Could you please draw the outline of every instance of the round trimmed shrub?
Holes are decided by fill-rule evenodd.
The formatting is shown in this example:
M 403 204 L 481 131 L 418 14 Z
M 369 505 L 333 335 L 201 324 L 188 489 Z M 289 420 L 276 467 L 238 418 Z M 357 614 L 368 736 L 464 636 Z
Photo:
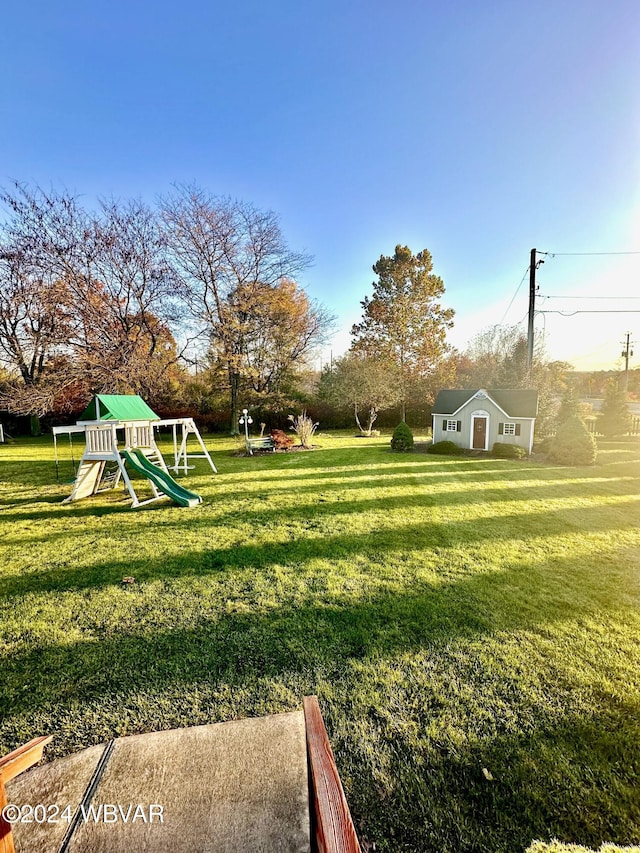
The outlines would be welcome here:
M 395 429 L 391 441 L 391 449 L 397 451 L 409 451 L 413 449 L 414 441 L 412 432 L 406 422 L 401 422 Z
M 524 458 L 528 455 L 526 450 L 522 446 L 507 443 L 497 442 L 493 444 L 492 455 L 498 458 L 511 459 L 520 459 Z
M 584 422 L 578 417 L 572 416 L 558 425 L 556 434 L 549 442 L 548 457 L 550 461 L 560 464 L 569 465 L 589 465 L 595 462 L 597 454 L 597 446 L 594 436 L 590 434 Z
M 463 449 L 450 440 L 443 440 L 433 444 L 429 447 L 427 452 L 435 454 L 448 455 L 459 455 L 463 453 Z

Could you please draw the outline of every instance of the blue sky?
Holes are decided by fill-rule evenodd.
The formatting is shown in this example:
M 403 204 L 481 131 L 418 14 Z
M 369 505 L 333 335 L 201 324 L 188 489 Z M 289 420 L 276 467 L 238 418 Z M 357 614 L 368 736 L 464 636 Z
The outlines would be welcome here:
M 586 300 L 584 296 L 640 296 L 640 256 L 565 256 L 558 253 L 640 251 L 640 4 L 635 0 L 543 0 L 537 3 L 504 0 L 324 2 L 214 3 L 201 0 L 96 3 L 59 1 L 6 4 L 0 36 L 0 76 L 4 117 L 0 129 L 0 184 L 12 179 L 67 188 L 90 201 L 101 195 L 140 196 L 151 201 L 175 182 L 195 181 L 218 195 L 229 195 L 278 212 L 289 245 L 316 258 L 301 284 L 339 316 L 340 329 L 333 341 L 334 355 L 348 347 L 350 325 L 360 317 L 360 300 L 371 291 L 372 263 L 400 243 L 430 251 L 446 287 L 445 303 L 457 311 L 451 341 L 461 349 L 472 334 L 493 323 L 521 321 L 527 310 L 527 280 L 504 315 L 528 264 L 530 248 L 556 253 L 539 271 L 541 294 L 583 297 L 579 300 L 545 299 L 539 306 L 567 311 L 627 308 L 628 314 L 539 315 L 535 325 L 546 328 L 550 355 L 571 359 L 578 368 L 617 366 L 624 332 L 640 333 L 640 300 Z

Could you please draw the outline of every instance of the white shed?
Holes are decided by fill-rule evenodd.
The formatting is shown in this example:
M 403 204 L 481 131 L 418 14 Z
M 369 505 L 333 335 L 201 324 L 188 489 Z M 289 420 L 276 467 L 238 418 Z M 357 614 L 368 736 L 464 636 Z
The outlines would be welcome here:
M 499 442 L 521 446 L 530 454 L 533 446 L 534 428 L 538 405 L 538 391 L 528 389 L 498 390 L 475 389 L 471 390 L 442 390 L 438 395 L 433 408 L 433 443 L 448 439 L 463 448 L 490 451 L 494 443 Z

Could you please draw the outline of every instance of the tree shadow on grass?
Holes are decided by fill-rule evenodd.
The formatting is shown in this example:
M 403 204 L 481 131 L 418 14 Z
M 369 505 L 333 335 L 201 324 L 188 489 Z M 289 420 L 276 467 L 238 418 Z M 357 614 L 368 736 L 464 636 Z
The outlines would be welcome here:
M 317 455 L 304 454 L 304 459 L 297 455 L 293 463 L 279 455 L 250 460 L 243 459 L 241 464 L 224 464 L 229 461 L 225 451 L 210 451 L 221 474 L 230 477 L 256 477 L 282 476 L 322 478 L 362 476 L 373 464 L 376 476 L 383 472 L 391 474 L 423 471 L 435 474 L 450 474 L 455 478 L 472 476 L 507 475 L 509 479 L 525 479 L 543 474 L 545 478 L 565 479 L 577 475 L 586 478 L 598 476 L 602 466 L 578 469 L 535 462 L 523 464 L 507 460 L 454 458 L 444 459 L 432 456 L 391 454 L 385 447 L 328 449 Z M 56 485 L 56 471 L 52 453 L 51 459 L 24 455 L 19 458 L 13 455 L 2 460 L 0 482 L 24 485 Z M 71 459 L 63 456 L 60 463 L 60 479 L 71 479 Z M 195 471 L 196 475 L 211 473 L 207 464 L 198 462 Z M 637 448 L 627 449 L 629 459 L 637 459 Z M 164 457 L 170 462 L 170 451 L 163 446 Z M 337 471 L 326 471 L 328 466 L 336 467 Z M 21 448 L 26 455 L 30 448 Z M 76 460 L 77 465 L 81 455 L 81 451 Z
M 366 593 L 366 597 L 312 590 L 301 604 L 285 601 L 248 612 L 227 612 L 228 602 L 204 603 L 199 617 L 174 628 L 125 630 L 115 621 L 91 628 L 91 637 L 67 644 L 42 644 L 6 659 L 0 673 L 0 712 L 8 732 L 17 717 L 72 725 L 80 707 L 88 707 L 101 741 L 105 736 L 101 708 L 125 707 L 130 696 L 192 695 L 195 710 L 199 688 L 222 685 L 232 693 L 266 680 L 314 693 L 318 681 L 335 686 L 337 698 L 328 709 L 327 722 L 349 800 L 361 833 L 383 851 L 452 851 L 505 853 L 525 848 L 532 839 L 552 836 L 598 846 L 603 839 L 631 843 L 640 823 L 635 783 L 640 762 L 637 707 L 594 695 L 593 704 L 601 713 L 580 716 L 540 710 L 527 734 L 495 734 L 496 723 L 480 728 L 463 743 L 444 741 L 426 732 L 425 705 L 446 716 L 456 712 L 438 705 L 429 682 L 415 684 L 401 672 L 405 654 L 424 651 L 446 671 L 448 649 L 454 644 L 519 630 L 536 631 L 569 619 L 605 618 L 610 608 L 622 619 L 618 590 L 625 584 L 621 567 L 629 556 L 622 553 L 602 569 L 608 573 L 608 584 L 580 557 L 557 557 L 547 566 L 532 566 L 524 559 L 502 571 L 466 576 L 436 585 L 418 581 L 398 591 Z M 404 721 L 389 714 L 385 723 L 378 707 L 368 712 L 350 699 L 358 688 L 361 664 L 398 658 L 397 689 L 415 713 L 416 737 L 405 736 Z M 238 548 L 217 552 L 198 551 L 179 556 L 180 562 L 159 558 L 147 565 L 147 579 L 234 570 L 229 561 Z M 155 592 L 154 605 L 162 612 L 175 609 L 177 622 L 181 617 L 181 595 L 170 587 Z M 376 749 L 362 744 L 354 733 L 369 712 L 380 735 Z M 240 561 L 260 570 L 274 559 L 258 548 L 241 550 Z M 345 556 L 363 551 L 363 537 L 339 537 L 332 545 Z M 280 554 L 291 565 L 305 559 L 297 543 L 287 543 Z M 141 602 L 142 614 L 147 610 L 142 586 L 118 592 Z M 115 570 L 118 581 L 126 565 L 88 567 L 102 575 Z M 150 708 L 146 718 L 149 730 L 163 724 Z M 411 525 L 386 547 L 402 548 Z M 487 766 L 495 777 L 491 783 L 481 773 Z M 203 722 L 185 717 L 182 725 Z M 145 572 L 140 560 L 133 573 Z
M 36 509 L 9 513 L 12 522 L 21 521 L 59 521 L 68 518 L 77 518 L 98 519 L 104 516 L 116 514 L 120 515 L 124 512 L 137 512 L 151 513 L 171 506 L 169 499 L 137 509 L 132 509 L 130 497 L 122 492 L 114 492 L 108 503 L 93 501 L 90 497 L 77 503 L 63 505 L 63 496 L 44 500 L 26 500 L 9 505 L 5 504 L 3 509 L 8 509 L 21 504 L 39 505 L 45 503 L 51 509 Z M 50 541 L 50 533 L 42 537 L 43 541 Z M 35 541 L 31 538 L 25 541 Z M 104 499 L 104 494 L 99 496 Z M 20 544 L 18 539 L 15 544 Z
M 370 497 L 352 501 L 351 496 L 364 488 L 361 480 L 346 479 L 339 484 L 331 483 L 325 491 L 320 490 L 318 482 L 296 487 L 295 492 L 298 499 L 314 496 L 315 500 L 289 507 L 276 507 L 275 513 L 269 502 L 271 497 L 289 489 L 272 486 L 268 483 L 256 484 L 252 492 L 217 495 L 210 506 L 206 491 L 198 484 L 190 484 L 204 493 L 207 503 L 196 510 L 175 507 L 167 499 L 134 511 L 140 519 L 141 534 L 148 535 L 148 523 L 155 511 L 171 509 L 175 520 L 169 521 L 163 516 L 163 528 L 193 529 L 203 525 L 212 529 L 228 520 L 260 526 L 294 522 L 298 520 L 317 520 L 350 513 L 360 514 L 374 510 L 390 511 L 494 504 L 498 507 L 531 501 L 608 497 L 615 493 L 611 487 L 617 480 L 605 479 L 599 493 L 589 480 L 567 483 L 562 480 L 538 480 L 534 485 L 516 486 L 511 483 L 497 480 L 486 486 L 486 478 L 478 476 L 462 483 L 455 478 L 455 490 L 445 490 L 446 481 L 438 481 L 438 489 L 427 490 L 428 482 L 412 483 L 416 490 L 397 495 L 375 493 Z M 27 511 L 11 511 L 11 521 L 71 518 L 98 518 L 131 510 L 127 495 L 113 491 L 107 498 L 108 502 L 89 499 L 60 507 L 56 498 L 46 499 L 47 509 L 31 509 Z M 629 495 L 629 501 L 637 492 L 636 479 L 630 479 L 616 492 L 620 496 Z M 23 539 L 12 538 L 12 545 L 34 544 L 38 539 L 31 535 Z M 45 532 L 40 539 L 50 545 L 58 534 L 62 539 L 66 534 Z M 386 488 L 390 483 L 381 477 L 377 482 Z M 564 515 L 572 510 L 559 507 L 556 512 Z M 612 512 L 612 507 L 602 506 L 602 512 Z M 482 482 L 483 488 L 472 488 L 476 482 Z M 256 500 L 265 500 L 264 506 L 256 505 Z M 621 511 L 625 511 L 626 503 L 618 505 Z M 404 481 L 390 484 L 401 486 Z M 590 511 L 598 509 L 592 505 Z
M 4 485 L 12 483 L 31 487 L 41 485 L 56 485 L 56 475 L 54 462 L 31 458 L 19 459 L 2 459 L 2 465 L 0 469 L 0 483 Z
M 33 497 L 16 498 L 12 496 L 8 499 L 3 499 L 0 504 L 0 509 L 7 510 L 12 510 L 16 507 L 27 505 L 42 504 L 48 505 L 55 507 L 62 503 L 62 498 L 56 494 L 56 495 L 44 497 L 39 494 L 37 498 Z M 47 515 L 51 514 L 48 510 Z M 30 517 L 34 514 L 31 512 Z
M 338 470 L 320 474 L 305 471 L 305 476 L 287 479 L 284 473 L 276 480 L 264 479 L 252 480 L 235 485 L 234 489 L 245 489 L 249 495 L 256 491 L 262 491 L 274 496 L 282 493 L 311 494 L 333 489 L 343 491 L 365 489 L 382 489 L 404 485 L 408 488 L 419 488 L 430 487 L 437 490 L 454 484 L 458 490 L 466 486 L 472 488 L 479 485 L 509 492 L 513 489 L 540 491 L 544 489 L 565 488 L 569 490 L 591 492 L 595 488 L 623 482 L 627 488 L 640 482 L 640 477 L 626 476 L 604 476 L 602 472 L 590 476 L 548 475 L 548 471 L 526 472 L 513 472 L 509 470 L 468 470 L 460 473 L 431 468 L 419 469 L 393 468 L 377 468 L 373 473 L 352 470 L 346 475 Z M 222 482 L 227 486 L 228 478 L 224 477 Z
M 223 680 L 232 685 L 257 676 L 278 677 L 287 672 L 312 672 L 320 669 L 338 681 L 349 661 L 389 656 L 419 648 L 435 649 L 457 639 L 539 626 L 574 617 L 599 613 L 620 605 L 613 592 L 601 584 L 581 559 L 555 559 L 550 567 L 532 567 L 525 561 L 504 571 L 463 576 L 438 585 L 417 582 L 400 590 L 377 590 L 362 598 L 344 593 L 338 596 L 308 588 L 306 603 L 256 607 L 250 612 L 228 612 L 229 602 L 208 599 L 194 625 L 158 629 L 153 623 L 143 630 L 124 630 L 117 620 L 91 626 L 88 639 L 70 643 L 42 644 L 6 659 L 0 675 L 0 709 L 7 715 L 80 698 L 85 701 L 106 695 L 113 697 L 128 691 Z M 162 613 L 175 613 L 180 622 L 180 591 L 169 589 L 154 592 L 154 605 Z M 149 606 L 138 587 L 123 592 L 132 596 L 134 614 L 137 595 L 144 615 Z
M 289 523 L 297 519 L 316 519 L 339 514 L 352 513 L 359 514 L 374 511 L 394 512 L 398 510 L 436 509 L 445 510 L 450 507 L 496 507 L 496 513 L 502 515 L 505 504 L 512 507 L 520 503 L 536 501 L 580 500 L 585 497 L 599 498 L 587 484 L 583 488 L 575 485 L 557 482 L 550 484 L 540 484 L 540 488 L 527 486 L 521 488 L 505 485 L 472 490 L 442 490 L 425 493 L 374 496 L 355 500 L 343 496 L 345 492 L 360 490 L 361 486 L 342 486 L 336 491 L 318 494 L 315 501 L 279 509 L 277 518 Z M 253 508 L 246 510 L 239 505 L 216 517 L 216 523 L 223 523 L 226 519 L 238 522 L 267 523 L 275 517 L 267 505 L 263 511 Z M 629 491 L 627 500 L 619 504 L 621 513 L 630 509 L 636 492 Z M 596 509 L 604 513 L 613 511 L 610 506 L 590 506 L 580 510 L 581 514 Z M 563 515 L 568 513 L 568 524 L 571 525 L 571 507 L 558 507 L 555 512 Z M 311 490 L 301 489 L 297 494 L 302 495 Z M 528 516 L 535 513 L 523 513 L 522 517 L 526 521 Z M 509 513 L 510 518 L 520 517 L 513 513 Z M 270 496 L 268 492 L 264 497 L 268 501 Z
M 637 503 L 631 500 L 616 505 L 616 515 L 607 507 L 584 507 L 528 513 L 494 515 L 487 518 L 454 521 L 418 522 L 359 533 L 301 536 L 288 541 L 276 541 L 175 553 L 153 562 L 146 558 L 90 563 L 78 566 L 61 566 L 0 577 L 0 596 L 9 597 L 50 591 L 90 589 L 119 583 L 124 575 L 134 575 L 139 582 L 165 578 L 197 576 L 248 568 L 263 569 L 271 565 L 299 565 L 315 558 L 338 560 L 357 555 L 378 562 L 381 553 L 441 549 L 493 542 L 527 542 L 575 531 L 601 532 L 635 530 L 637 526 L 628 509 Z M 355 513 L 370 509 L 368 502 L 355 502 L 348 505 L 348 512 Z M 325 511 L 330 518 L 336 511 L 331 506 L 310 514 L 310 524 Z M 215 535 L 217 522 L 205 519 L 202 531 Z M 68 539 L 68 530 L 47 537 L 47 544 L 52 545 L 56 538 Z M 284 526 L 277 517 L 274 521 L 274 532 L 280 535 Z M 251 513 L 250 517 L 254 524 L 260 523 L 259 513 Z M 11 540 L 14 548 L 20 540 Z M 153 535 L 147 528 L 144 535 Z M 380 509 L 389 509 L 385 503 Z

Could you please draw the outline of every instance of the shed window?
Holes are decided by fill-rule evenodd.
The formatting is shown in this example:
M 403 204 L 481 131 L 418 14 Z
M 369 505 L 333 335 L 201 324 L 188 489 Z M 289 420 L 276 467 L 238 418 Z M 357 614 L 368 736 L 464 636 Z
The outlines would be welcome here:
M 499 426 L 499 431 L 498 429 L 500 435 L 506 435 L 519 436 L 521 433 L 521 425 L 516 423 L 511 423 L 508 422 L 504 423 L 500 423 Z
M 461 431 L 461 422 L 454 420 L 446 420 L 444 423 L 445 430 L 448 432 L 457 432 Z

